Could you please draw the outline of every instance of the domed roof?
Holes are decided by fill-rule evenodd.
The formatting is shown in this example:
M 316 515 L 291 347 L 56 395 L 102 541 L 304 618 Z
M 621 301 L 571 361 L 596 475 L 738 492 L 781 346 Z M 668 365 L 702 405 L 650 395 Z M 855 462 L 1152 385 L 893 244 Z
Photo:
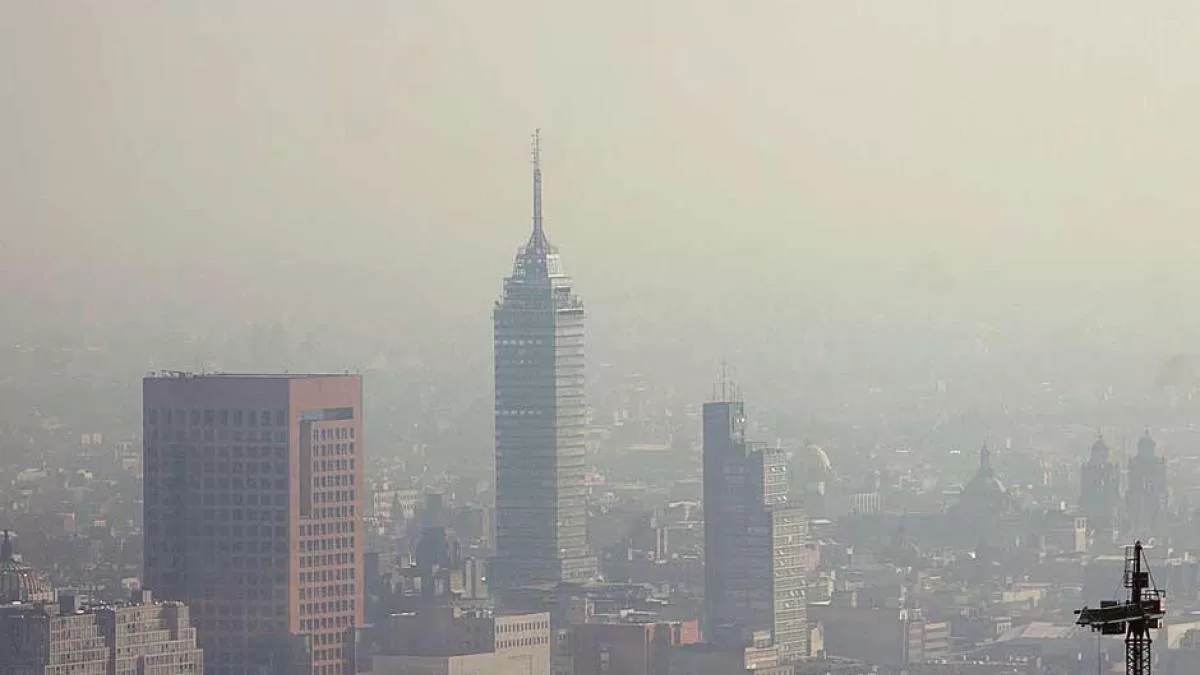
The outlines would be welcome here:
M 1110 450 L 1103 438 L 1104 437 L 1098 435 L 1096 440 L 1091 447 L 1091 456 L 1093 460 L 1100 461 L 1107 461 L 1109 456 Z
M 3 537 L 0 541 L 0 602 L 7 604 L 17 602 L 54 602 L 54 590 L 41 572 L 25 564 L 16 557 L 12 539 L 8 530 L 3 530 Z
M 990 504 L 998 504 L 1003 501 L 1007 494 L 1005 486 L 996 475 L 991 465 L 991 451 L 985 443 L 980 451 L 980 466 L 978 471 L 969 483 L 964 487 L 961 498 L 966 501 L 981 505 Z

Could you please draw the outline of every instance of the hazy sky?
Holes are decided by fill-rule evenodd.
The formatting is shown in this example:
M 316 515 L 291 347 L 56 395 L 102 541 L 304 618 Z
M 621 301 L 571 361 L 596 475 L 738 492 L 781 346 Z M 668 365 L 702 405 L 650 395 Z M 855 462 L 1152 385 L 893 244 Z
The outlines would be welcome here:
M 1096 291 L 1141 288 L 1194 306 L 1200 243 L 1200 8 L 1186 0 L 1148 3 L 905 1 L 560 0 L 148 1 L 2 2 L 0 17 L 0 272 L 14 316 L 99 317 L 156 312 L 166 304 L 187 316 L 235 320 L 256 316 L 369 313 L 398 333 L 439 327 L 403 324 L 405 315 L 471 324 L 485 337 L 490 308 L 529 222 L 528 132 L 544 128 L 547 224 L 592 311 L 611 336 L 666 317 L 689 330 L 722 332 L 732 320 L 768 333 L 822 311 L 871 312 L 875 304 L 919 307 L 942 289 L 971 289 L 973 305 L 1049 303 L 1048 313 Z M 1135 308 L 1135 292 L 1112 302 Z M 204 286 L 221 292 L 202 301 Z

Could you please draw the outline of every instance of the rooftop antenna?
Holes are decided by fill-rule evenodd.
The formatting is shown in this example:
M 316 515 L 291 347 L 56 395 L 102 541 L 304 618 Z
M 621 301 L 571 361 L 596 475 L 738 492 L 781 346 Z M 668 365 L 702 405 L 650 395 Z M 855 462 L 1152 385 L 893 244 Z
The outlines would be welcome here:
M 534 130 L 531 139 L 531 154 L 533 169 L 533 240 L 540 243 L 545 241 L 543 226 L 542 195 L 542 174 L 540 164 L 540 128 Z
M 729 402 L 729 397 L 730 383 L 728 375 L 728 365 L 726 361 L 722 360 L 721 364 L 719 385 L 720 383 L 720 393 L 722 402 Z

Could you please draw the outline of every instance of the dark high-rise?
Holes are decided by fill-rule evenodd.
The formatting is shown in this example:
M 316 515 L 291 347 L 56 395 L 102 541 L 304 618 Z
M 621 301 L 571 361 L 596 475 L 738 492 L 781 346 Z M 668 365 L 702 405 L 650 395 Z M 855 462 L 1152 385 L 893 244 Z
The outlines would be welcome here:
M 533 153 L 533 227 L 529 239 L 516 253 L 512 275 L 504 280 L 503 295 L 494 310 L 495 399 L 496 553 L 490 575 L 493 586 L 500 588 L 543 583 L 586 582 L 596 577 L 596 560 L 589 555 L 586 534 L 584 355 L 584 308 L 563 268 L 557 249 L 550 244 L 543 229 L 539 147 L 535 133 Z
M 205 654 L 205 671 L 211 675 L 244 675 L 248 674 L 349 675 L 354 672 L 354 631 L 364 625 L 362 505 L 363 458 L 361 377 L 354 375 L 196 375 L 172 373 L 143 380 L 144 422 L 145 584 L 165 599 L 187 602 Z
M 745 441 L 746 418 L 742 401 L 707 402 L 703 407 L 703 502 L 705 521 L 705 631 L 708 641 L 731 646 L 748 646 L 754 634 L 768 633 L 781 659 L 787 661 L 807 656 L 808 644 L 804 574 L 807 524 L 802 508 L 790 501 L 786 452 Z

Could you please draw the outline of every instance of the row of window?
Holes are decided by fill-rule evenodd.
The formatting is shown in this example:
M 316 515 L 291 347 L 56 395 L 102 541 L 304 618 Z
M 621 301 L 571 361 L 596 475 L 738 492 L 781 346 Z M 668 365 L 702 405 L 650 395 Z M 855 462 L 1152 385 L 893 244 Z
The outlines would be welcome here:
M 313 567 L 323 567 L 327 566 L 353 564 L 355 561 L 355 552 L 340 553 L 305 556 L 301 557 L 300 568 Z
M 346 628 L 350 627 L 352 617 L 344 615 L 343 616 L 315 618 L 301 620 L 301 629 L 305 631 L 312 631 L 325 630 L 337 628 Z
M 336 598 L 346 596 L 353 596 L 355 592 L 355 585 L 350 583 L 345 584 L 338 584 L 313 587 L 302 587 L 299 594 L 301 600 L 311 600 L 321 598 Z
M 356 531 L 356 523 L 353 521 L 346 521 L 342 522 L 313 524 L 301 524 L 299 533 L 301 537 L 310 536 L 316 536 L 330 534 L 339 534 L 352 533 Z
M 300 581 L 302 584 L 313 583 L 321 583 L 333 581 L 354 580 L 356 577 L 356 570 L 353 566 L 348 568 L 318 570 L 305 572 L 300 572 Z
M 190 410 L 147 408 L 144 412 L 144 419 L 148 425 L 177 426 L 259 426 L 286 426 L 288 416 L 286 410 L 234 410 L 194 409 Z
M 300 604 L 300 616 L 308 616 L 316 614 L 326 614 L 340 612 L 348 612 L 355 611 L 356 603 L 352 598 L 348 600 L 338 600 L 322 602 L 306 603 Z
M 324 427 L 313 429 L 313 441 L 340 440 L 355 439 L 355 429 L 352 427 Z
M 345 549 L 354 548 L 354 537 L 338 537 L 330 539 L 318 539 L 304 540 L 300 542 L 300 550 L 304 552 Z

